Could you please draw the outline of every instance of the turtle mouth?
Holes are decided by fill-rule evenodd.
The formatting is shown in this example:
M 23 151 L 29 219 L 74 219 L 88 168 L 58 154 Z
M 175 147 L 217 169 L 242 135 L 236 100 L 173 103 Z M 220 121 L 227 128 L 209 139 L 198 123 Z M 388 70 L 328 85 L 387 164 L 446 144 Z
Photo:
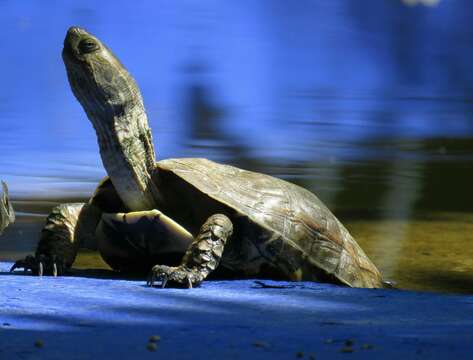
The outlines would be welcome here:
M 72 26 L 68 29 L 64 42 L 65 45 L 68 44 L 78 43 L 81 38 L 85 35 L 90 35 L 91 34 L 84 29 L 76 26 Z
M 69 64 L 73 64 L 77 65 L 81 63 L 81 61 L 75 56 L 74 51 L 70 44 L 65 44 L 62 52 L 62 56 L 64 63 Z

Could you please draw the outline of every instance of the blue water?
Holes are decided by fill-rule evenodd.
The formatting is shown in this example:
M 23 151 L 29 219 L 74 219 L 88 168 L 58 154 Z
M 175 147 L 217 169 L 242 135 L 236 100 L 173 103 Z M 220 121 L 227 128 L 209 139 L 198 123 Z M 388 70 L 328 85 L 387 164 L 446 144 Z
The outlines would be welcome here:
M 84 26 L 110 46 L 134 76 L 142 89 L 154 136 L 158 157 L 203 156 L 269 172 L 293 179 L 306 176 L 319 179 L 318 185 L 308 185 L 328 198 L 336 196 L 339 173 L 340 164 L 379 160 L 403 162 L 404 158 L 425 161 L 423 140 L 439 138 L 473 138 L 472 112 L 473 73 L 471 69 L 473 28 L 471 22 L 473 3 L 469 1 L 442 1 L 436 6 L 407 6 L 401 1 L 300 1 L 293 3 L 277 0 L 220 2 L 215 0 L 199 2 L 144 1 L 76 2 L 0 1 L 0 31 L 2 35 L 2 85 L 0 89 L 0 177 L 9 182 L 12 198 L 87 196 L 104 174 L 93 129 L 70 91 L 60 54 L 65 33 L 70 25 Z M 391 147 L 364 146 L 368 141 L 396 141 Z M 398 139 L 414 142 L 414 150 L 399 150 Z M 440 145 L 433 154 L 449 151 Z M 304 170 L 290 170 L 294 164 Z M 471 159 L 471 147 L 465 154 Z M 426 157 L 431 160 L 430 147 Z

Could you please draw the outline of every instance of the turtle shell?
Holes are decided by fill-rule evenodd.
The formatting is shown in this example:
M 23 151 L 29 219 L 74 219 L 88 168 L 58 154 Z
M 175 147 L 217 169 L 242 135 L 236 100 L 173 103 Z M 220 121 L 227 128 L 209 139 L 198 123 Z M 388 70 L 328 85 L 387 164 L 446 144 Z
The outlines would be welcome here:
M 281 258 L 296 253 L 303 262 L 321 270 L 345 284 L 354 287 L 382 287 L 381 274 L 346 229 L 324 204 L 314 194 L 303 188 L 283 180 L 263 174 L 249 171 L 199 158 L 164 159 L 157 163 L 157 174 L 155 179 L 169 209 L 169 202 L 181 203 L 179 213 L 190 211 L 195 215 L 202 213 L 203 217 L 196 220 L 196 225 L 201 226 L 203 218 L 214 212 L 221 211 L 229 213 L 224 209 L 232 209 L 234 218 L 246 218 L 248 222 L 240 222 L 240 226 L 256 226 L 269 236 L 251 239 L 262 252 L 268 242 L 278 243 Z M 309 280 L 314 279 L 302 272 L 297 280 Z M 211 200 L 205 204 L 198 200 L 199 196 Z

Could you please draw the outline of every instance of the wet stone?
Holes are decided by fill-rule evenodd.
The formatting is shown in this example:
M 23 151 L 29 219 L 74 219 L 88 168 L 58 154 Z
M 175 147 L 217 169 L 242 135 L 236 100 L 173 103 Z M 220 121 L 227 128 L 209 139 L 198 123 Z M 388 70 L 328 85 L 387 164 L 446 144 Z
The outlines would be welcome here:
M 268 348 L 269 346 L 270 345 L 266 342 L 257 340 L 259 341 L 253 341 L 253 346 L 260 348 Z

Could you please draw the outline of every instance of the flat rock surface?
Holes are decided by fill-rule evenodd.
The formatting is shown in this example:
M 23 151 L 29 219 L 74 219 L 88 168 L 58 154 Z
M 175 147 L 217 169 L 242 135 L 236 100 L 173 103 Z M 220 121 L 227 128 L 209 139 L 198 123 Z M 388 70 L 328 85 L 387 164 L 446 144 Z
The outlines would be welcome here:
M 472 359 L 471 348 L 473 341 L 473 296 L 424 293 L 395 290 L 378 290 L 354 289 L 325 284 L 243 280 L 233 281 L 208 281 L 194 289 L 163 289 L 146 287 L 144 280 L 113 278 L 109 271 L 76 271 L 73 276 L 41 278 L 7 272 L 12 264 L 3 261 L 0 265 L 0 359 L 82 359 L 86 358 L 247 359 L 289 359 L 293 358 L 316 359 Z

